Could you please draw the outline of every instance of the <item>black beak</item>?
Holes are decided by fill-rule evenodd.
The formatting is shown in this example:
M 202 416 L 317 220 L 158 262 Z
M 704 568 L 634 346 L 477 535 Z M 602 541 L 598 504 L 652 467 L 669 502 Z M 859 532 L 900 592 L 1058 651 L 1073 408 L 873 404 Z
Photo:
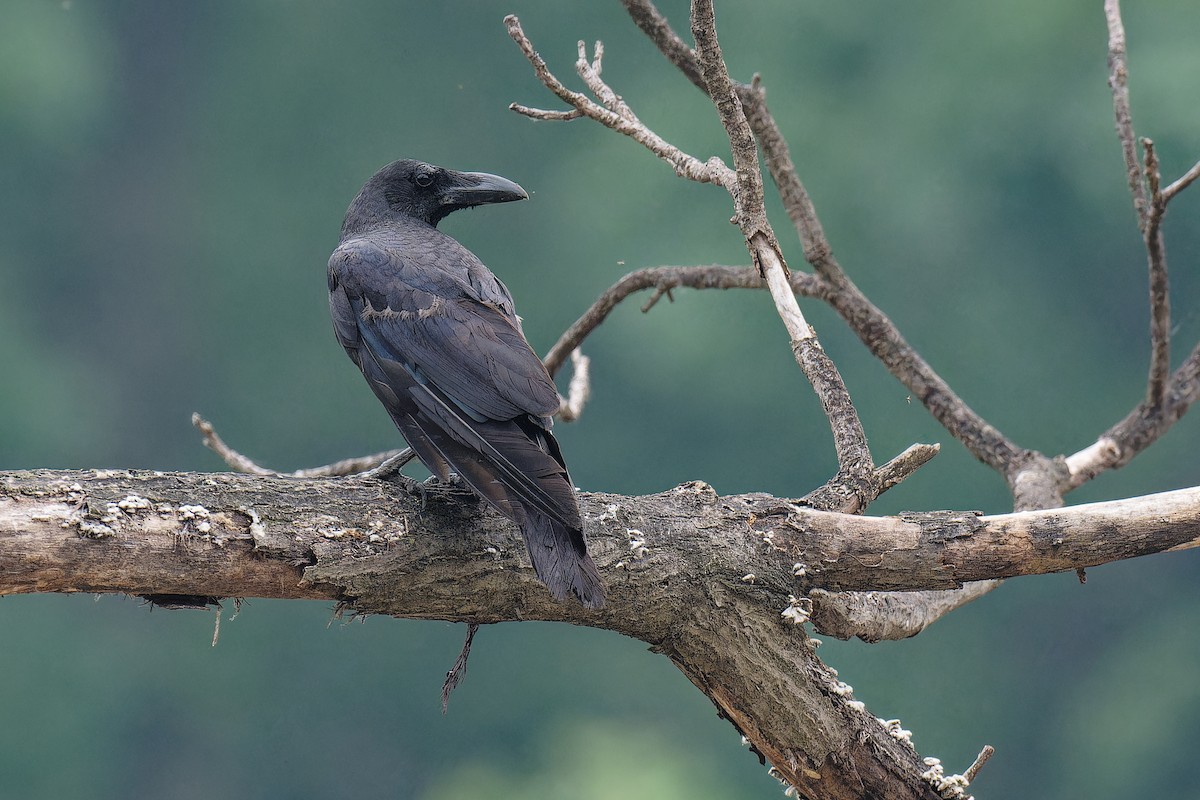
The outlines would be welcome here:
M 500 176 L 479 172 L 464 173 L 455 173 L 456 180 L 441 193 L 441 205 L 458 208 L 528 199 L 528 193 L 517 184 Z

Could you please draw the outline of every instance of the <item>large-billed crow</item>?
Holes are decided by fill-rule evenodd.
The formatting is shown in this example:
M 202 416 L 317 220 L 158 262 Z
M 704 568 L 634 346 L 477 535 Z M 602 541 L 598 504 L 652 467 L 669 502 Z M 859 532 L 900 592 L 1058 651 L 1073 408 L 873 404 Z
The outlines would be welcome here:
M 604 591 L 597 569 L 587 552 L 574 491 L 558 445 L 549 428 L 560 401 L 555 385 L 524 337 L 508 288 L 473 254 L 435 226 L 455 209 L 527 198 L 519 185 L 495 175 L 455 171 L 412 160 L 399 160 L 384 167 L 367 182 L 347 210 L 339 244 L 328 264 L 330 308 L 337 337 L 422 463 L 444 480 L 456 472 L 478 495 L 521 528 L 536 573 L 558 600 L 572 593 L 587 607 L 598 608 L 604 604 Z

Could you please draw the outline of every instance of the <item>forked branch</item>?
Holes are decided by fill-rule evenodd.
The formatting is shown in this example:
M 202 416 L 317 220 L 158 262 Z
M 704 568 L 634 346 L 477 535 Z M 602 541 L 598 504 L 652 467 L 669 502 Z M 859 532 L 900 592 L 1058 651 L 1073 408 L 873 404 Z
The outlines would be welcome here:
M 716 157 L 703 161 L 666 142 L 642 123 L 624 101 L 600 78 L 600 47 L 589 62 L 581 41 L 576 70 L 598 101 L 566 88 L 539 56 L 514 15 L 506 18 L 506 27 L 544 85 L 581 114 L 630 137 L 673 166 L 681 177 L 723 185 L 735 202 L 735 219 L 741 228 L 754 263 L 764 279 L 789 336 L 794 355 L 822 403 L 831 427 L 839 463 L 839 474 L 822 490 L 811 495 L 811 502 L 820 507 L 856 510 L 863 508 L 879 494 L 872 481 L 875 468 L 858 415 L 835 365 L 829 360 L 797 305 L 789 272 L 766 214 L 755 142 L 720 53 L 711 5 L 700 4 L 695 8 L 701 37 L 709 44 L 708 57 L 702 68 L 713 72 L 706 81 L 715 88 L 711 94 L 730 139 L 736 171 Z M 547 360 L 553 368 L 560 362 L 561 354 L 552 351 Z M 513 105 L 514 110 L 524 114 L 529 108 Z M 568 332 L 569 341 L 575 341 L 577 334 Z

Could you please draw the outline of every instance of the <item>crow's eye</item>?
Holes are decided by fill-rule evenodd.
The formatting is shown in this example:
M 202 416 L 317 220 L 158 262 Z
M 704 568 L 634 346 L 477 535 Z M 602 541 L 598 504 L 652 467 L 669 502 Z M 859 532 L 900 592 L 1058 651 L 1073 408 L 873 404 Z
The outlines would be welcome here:
M 423 188 L 429 187 L 433 182 L 434 178 L 432 173 L 419 173 L 414 177 L 414 181 L 417 186 Z

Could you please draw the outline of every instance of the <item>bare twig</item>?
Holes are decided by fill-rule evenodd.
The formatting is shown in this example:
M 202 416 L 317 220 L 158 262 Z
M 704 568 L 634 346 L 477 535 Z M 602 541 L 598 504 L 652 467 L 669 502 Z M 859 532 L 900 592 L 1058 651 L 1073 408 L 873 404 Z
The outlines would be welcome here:
M 558 121 L 568 121 L 577 119 L 583 116 L 582 112 L 575 108 L 563 111 L 539 109 L 515 103 L 511 103 L 510 109 L 522 115 L 535 120 Z
M 220 456 L 231 469 L 242 473 L 267 476 L 279 476 L 277 472 L 260 466 L 251 460 L 226 445 L 216 432 L 210 422 L 194 412 L 191 418 L 192 423 L 203 436 L 202 443 Z
M 551 375 L 556 374 L 572 351 L 578 347 L 607 317 L 617 305 L 632 294 L 652 288 L 665 291 L 681 287 L 697 289 L 762 289 L 766 284 L 758 271 L 752 267 L 708 265 L 704 266 L 667 266 L 641 269 L 626 275 L 602 294 L 584 314 L 568 328 L 546 355 L 544 362 Z M 793 272 L 789 281 L 793 291 L 803 296 L 821 296 L 820 282 L 810 274 Z
M 573 373 L 568 389 L 568 396 L 561 402 L 558 417 L 565 422 L 571 422 L 577 420 L 581 415 L 590 395 L 590 360 L 577 348 L 571 351 Z
M 670 288 L 666 286 L 660 285 L 655 287 L 655 290 L 651 297 L 643 304 L 640 310 L 644 314 L 649 312 L 658 302 L 665 295 L 670 302 L 675 302 Z
M 674 31 L 667 20 L 649 0 L 621 0 L 634 22 L 651 40 L 668 59 L 674 65 L 701 91 L 708 95 L 708 89 L 697 63 L 694 51 Z
M 385 465 L 390 461 L 394 464 L 402 460 L 401 466 L 414 458 L 415 454 L 408 448 L 392 450 L 367 456 L 345 459 L 328 465 L 289 472 L 281 472 L 262 467 L 246 456 L 231 448 L 219 437 L 211 423 L 196 413 L 192 414 L 192 424 L 203 434 L 203 444 L 220 456 L 230 468 L 238 472 L 262 476 L 292 478 L 322 478 L 364 474 Z
M 766 240 L 761 245 L 775 249 L 782 266 L 782 256 L 772 228 L 766 218 L 762 177 L 758 159 L 757 145 L 725 64 L 716 31 L 715 16 L 711 0 L 693 0 L 691 16 L 692 33 L 696 41 L 697 61 L 710 97 L 716 108 L 729 140 L 737 178 L 736 189 L 728 187 L 734 196 L 737 222 L 749 244 L 754 245 L 755 236 L 763 236 Z M 758 255 L 752 245 L 751 250 L 758 266 Z
M 737 183 L 734 172 L 719 159 L 715 157 L 703 162 L 667 142 L 644 125 L 630 112 L 626 117 L 597 103 L 583 94 L 569 89 L 553 75 L 524 32 L 517 17 L 509 14 L 504 21 L 509 34 L 533 67 L 536 76 L 551 92 L 586 116 L 637 141 L 657 156 L 671 164 L 679 176 L 701 183 L 715 183 L 729 189 Z M 522 108 L 513 104 L 509 108 L 520 113 Z
M 972 764 L 963 774 L 968 783 L 973 782 L 979 772 L 995 753 L 995 748 L 990 745 L 985 745 Z
M 1169 281 L 1161 222 L 1166 209 L 1166 203 L 1160 191 L 1160 168 L 1153 142 L 1148 138 L 1142 138 L 1146 184 L 1150 194 L 1150 206 L 1143 230 L 1148 259 L 1149 281 L 1151 352 L 1146 401 L 1150 409 L 1161 409 L 1170 370 L 1170 339 L 1171 325 Z
M 1165 407 L 1153 408 L 1145 399 L 1120 421 L 1099 437 L 1095 443 L 1065 459 L 1069 474 L 1064 490 L 1076 488 L 1106 470 L 1120 467 L 1130 462 L 1137 454 L 1156 441 L 1200 399 L 1200 344 L 1197 344 L 1179 367 L 1172 373 L 1165 392 Z
M 1162 194 L 1164 205 L 1170 201 L 1176 195 L 1185 189 L 1200 177 L 1200 162 L 1196 162 L 1185 174 L 1162 190 Z
M 875 472 L 880 494 L 897 485 L 929 461 L 940 452 L 940 444 L 914 444 L 895 457 L 879 467 Z
M 756 77 L 752 83 L 735 85 L 749 123 L 762 148 L 767 165 L 787 212 L 797 229 L 806 259 L 820 275 L 831 279 L 840 269 L 835 261 L 810 197 L 798 177 L 786 143 L 767 107 L 764 90 Z M 635 23 L 656 45 L 659 49 L 697 88 L 708 94 L 708 88 L 694 52 L 678 35 L 650 0 L 621 0 Z
M 1112 92 L 1116 130 L 1123 152 L 1127 178 L 1140 230 L 1145 231 L 1149 213 L 1147 196 L 1137 152 L 1137 140 L 1134 132 L 1129 95 L 1126 41 L 1119 0 L 1105 0 L 1104 7 L 1108 30 L 1108 49 L 1109 85 Z

